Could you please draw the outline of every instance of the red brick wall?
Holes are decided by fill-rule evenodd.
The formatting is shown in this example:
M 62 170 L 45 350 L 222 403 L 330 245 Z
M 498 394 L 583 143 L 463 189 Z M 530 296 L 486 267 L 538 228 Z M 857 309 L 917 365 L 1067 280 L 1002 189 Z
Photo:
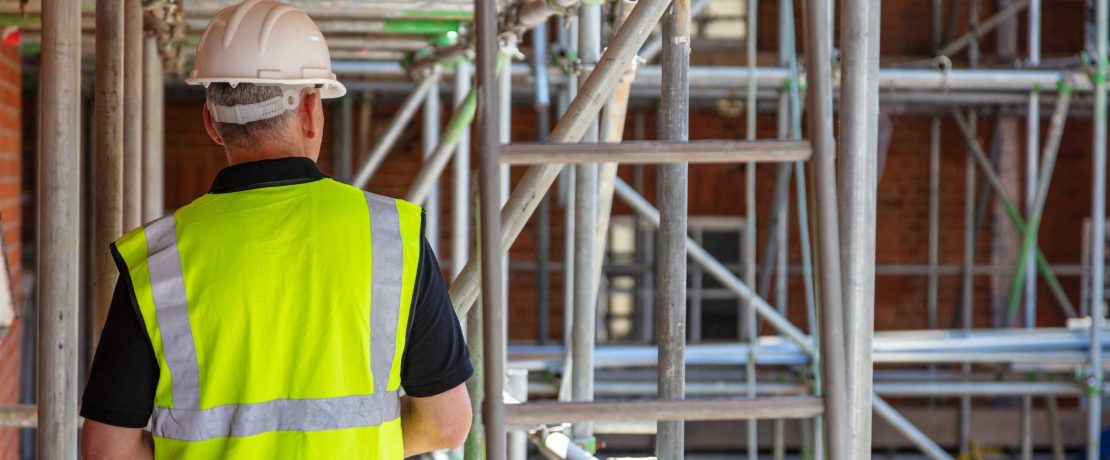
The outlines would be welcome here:
M 0 223 L 7 249 L 7 262 L 12 272 L 12 283 L 17 295 L 16 304 L 19 313 L 18 289 L 20 274 L 21 250 L 20 241 L 22 221 L 21 204 L 21 77 L 20 68 L 21 56 L 18 46 L 0 45 Z M 0 404 L 6 405 L 17 403 L 19 398 L 20 366 L 21 313 L 7 336 L 0 339 Z M 0 429 L 0 459 L 13 459 L 18 457 L 19 447 L 19 431 L 15 429 Z
M 879 186 L 877 259 L 878 264 L 923 264 L 927 262 L 928 222 L 928 117 L 898 116 L 893 118 L 893 138 Z M 1076 264 L 1081 262 L 1081 225 L 1089 210 L 1090 119 L 1076 118 L 1068 121 L 1041 231 L 1041 247 L 1052 263 Z M 177 207 L 202 194 L 224 161 L 221 150 L 207 139 L 200 124 L 199 99 L 187 103 L 171 102 L 167 108 L 167 125 L 174 128 L 167 136 L 167 206 Z M 954 125 L 946 119 L 942 124 L 939 260 L 942 265 L 958 265 L 962 262 L 965 149 Z M 929 2 L 891 2 L 883 5 L 883 62 L 899 62 L 909 55 L 926 56 L 932 47 Z M 876 329 L 909 329 L 926 327 L 926 276 L 880 275 L 876 281 Z M 690 167 L 690 215 L 743 215 L 744 174 L 742 166 L 696 165 Z M 369 187 L 373 192 L 402 197 L 419 169 L 421 146 L 418 123 L 405 132 Z M 1083 30 L 1076 21 L 1083 17 L 1083 2 L 1047 2 L 1044 11 L 1044 51 L 1046 56 L 1077 52 L 1083 45 Z M 535 281 L 532 270 L 515 270 L 510 291 L 510 335 L 514 340 L 535 338 Z M 715 110 L 697 110 L 692 114 L 690 139 L 740 139 L 743 135 L 744 119 L 725 116 Z M 938 315 L 940 327 L 955 327 L 960 291 L 959 276 L 943 275 L 939 278 Z M 760 49 L 769 53 L 777 47 L 777 1 L 761 1 Z M 975 277 L 975 327 L 991 326 L 989 278 Z M 758 220 L 761 226 L 768 221 L 774 166 L 761 166 L 758 171 Z M 514 246 L 510 255 L 513 263 L 534 263 L 537 237 L 532 219 Z M 556 336 L 562 328 L 562 275 L 552 272 L 550 336 Z M 527 107 L 514 110 L 512 138 L 525 141 L 535 139 L 534 113 Z M 1042 282 L 1039 288 L 1040 325 L 1061 325 L 1063 320 Z M 801 276 L 791 276 L 790 317 L 800 327 L 805 327 Z M 551 257 L 556 264 L 562 260 L 562 208 L 552 205 Z M 449 199 L 442 199 L 440 257 L 444 267 L 450 266 Z M 389 102 L 374 105 L 373 138 L 380 136 L 396 106 Z M 990 264 L 989 226 L 1009 223 L 987 221 L 976 255 L 977 264 Z M 695 53 L 694 62 L 738 63 L 743 53 L 725 53 L 709 57 Z M 790 263 L 800 263 L 796 216 L 791 212 Z M 776 133 L 774 116 L 765 115 L 758 120 L 760 138 L 773 138 Z M 1080 283 L 1077 277 L 1062 277 L 1063 284 L 1074 304 L 1079 302 Z M 331 171 L 330 139 L 325 138 L 321 161 L 325 171 Z M 654 199 L 654 168 L 647 167 L 647 198 Z M 984 117 L 979 131 L 986 144 L 993 120 Z M 654 138 L 654 111 L 648 109 L 646 138 Z M 958 34 L 966 30 L 966 10 L 961 8 Z M 983 40 L 985 57 L 994 48 L 993 36 Z M 983 2 L 983 18 L 992 14 L 995 2 Z M 627 215 L 631 211 L 618 202 L 614 212 Z M 514 168 L 513 181 L 519 181 L 524 168 Z M 621 175 L 630 179 L 631 167 L 621 167 Z M 1025 37 L 1019 36 L 1019 53 L 1024 53 Z M 445 191 L 451 191 L 449 176 L 442 184 Z M 630 126 L 625 138 L 633 137 Z M 760 235 L 761 248 L 767 235 Z M 1013 197 L 1022 209 L 1020 197 Z

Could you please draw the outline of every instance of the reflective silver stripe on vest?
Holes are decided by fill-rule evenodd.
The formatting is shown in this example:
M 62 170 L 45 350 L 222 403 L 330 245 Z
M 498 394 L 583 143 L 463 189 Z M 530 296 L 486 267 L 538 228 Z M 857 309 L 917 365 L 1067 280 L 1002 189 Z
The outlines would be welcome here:
M 400 401 L 398 392 L 383 392 L 375 394 L 316 399 L 282 399 L 253 404 L 225 405 L 202 410 L 154 408 L 152 430 L 155 436 L 185 441 L 200 441 L 219 438 L 250 436 L 273 431 L 290 431 L 303 432 L 377 426 L 396 419 L 400 416 Z
M 403 246 L 400 231 L 399 216 L 395 200 L 366 192 L 366 198 L 370 214 L 372 253 L 371 308 L 371 368 L 375 393 L 386 391 L 395 355 L 403 270 Z
M 172 395 L 174 408 L 199 409 L 199 377 L 197 355 L 188 312 L 188 303 L 182 275 L 181 263 L 176 239 L 175 218 L 171 215 L 153 222 L 144 229 L 148 247 L 148 267 L 158 326 L 161 335 L 163 352 L 172 377 Z

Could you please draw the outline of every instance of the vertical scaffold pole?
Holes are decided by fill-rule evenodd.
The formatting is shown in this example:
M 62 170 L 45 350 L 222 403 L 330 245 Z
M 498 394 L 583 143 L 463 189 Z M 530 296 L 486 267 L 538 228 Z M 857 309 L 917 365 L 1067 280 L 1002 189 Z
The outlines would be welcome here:
M 841 153 L 840 183 L 846 186 L 842 198 L 842 249 L 841 262 L 844 273 L 845 330 L 847 338 L 847 376 L 851 450 L 849 458 L 863 460 L 871 457 L 872 344 L 874 321 L 876 214 L 877 203 L 878 93 L 880 14 L 881 0 L 844 0 L 841 16 L 842 77 L 840 103 Z
M 1040 111 L 1039 88 L 1035 87 L 1029 94 L 1027 114 L 1026 137 L 1026 177 L 1025 192 L 1027 220 L 1031 228 L 1035 223 L 1033 217 L 1038 184 L 1038 165 L 1040 141 Z M 1026 264 L 1026 276 L 1024 282 L 1024 327 L 1031 329 L 1036 327 L 1036 259 L 1028 258 Z M 1041 0 L 1031 0 L 1028 7 L 1028 41 L 1029 65 L 1034 68 L 1040 64 L 1040 18 Z M 1033 460 L 1033 401 L 1031 396 L 1027 395 L 1022 397 L 1021 444 L 1021 460 Z
M 151 221 L 162 216 L 164 212 L 164 79 L 164 68 L 157 35 L 147 34 L 144 39 L 143 114 L 143 197 L 142 218 L 144 222 Z
M 452 278 L 458 275 L 469 257 L 470 239 L 469 235 L 470 221 L 470 141 L 470 129 L 464 129 L 459 134 L 459 141 L 456 147 L 453 165 L 452 243 L 451 270 Z M 469 61 L 461 60 L 456 64 L 454 79 L 454 107 L 456 111 L 462 106 L 471 88 L 472 69 Z
M 551 240 L 550 217 L 550 197 L 545 195 L 537 210 L 537 288 L 537 344 L 546 346 L 550 330 L 550 252 Z M 550 126 L 550 92 L 547 71 L 547 48 L 548 42 L 547 19 L 537 24 L 532 31 L 532 68 L 535 81 L 535 96 L 534 109 L 536 113 L 537 142 L 545 142 Z
M 421 134 L 423 146 L 422 154 L 425 161 L 431 156 L 440 142 L 440 120 L 441 116 L 440 103 L 440 91 L 438 82 L 430 88 L 424 99 L 422 119 L 423 125 Z M 438 252 L 440 235 L 439 190 L 438 183 L 431 185 L 423 204 L 427 217 L 425 225 L 425 234 L 429 244 L 434 252 Z
M 836 174 L 836 147 L 833 133 L 831 69 L 831 48 L 830 37 L 831 31 L 830 0 L 808 0 L 806 14 L 806 44 L 809 75 L 816 76 L 810 80 L 809 104 L 810 135 L 813 146 L 813 163 L 817 217 L 817 232 L 819 287 L 819 299 L 821 314 L 821 358 L 824 387 L 827 453 L 830 459 L 850 459 L 847 395 L 845 366 L 840 266 Z
M 659 370 L 659 398 L 664 399 L 684 400 L 685 386 L 686 293 L 687 264 L 686 249 L 688 218 L 688 164 L 678 163 L 658 166 L 658 199 L 660 212 L 659 243 L 659 310 L 656 323 Z M 664 17 L 663 24 L 661 123 L 660 139 L 674 141 L 687 141 L 689 130 L 689 106 L 690 0 L 675 0 Z M 662 460 L 675 460 L 684 458 L 684 421 L 659 421 L 657 427 L 656 456 Z
M 574 321 L 572 325 L 572 400 L 577 401 L 592 401 L 594 392 L 593 359 L 596 334 L 597 301 L 593 263 L 597 246 L 596 236 L 598 220 L 598 165 L 594 163 L 576 165 L 575 194 L 578 198 L 575 203 L 575 209 L 574 300 Z M 589 2 L 581 5 L 579 11 L 579 48 L 583 71 L 580 80 L 585 82 L 601 55 L 601 3 Z M 592 423 L 584 422 L 574 424 L 572 439 L 585 447 L 588 452 L 595 452 Z M 598 125 L 596 113 L 583 137 L 582 142 L 598 142 Z
M 1088 381 L 1088 424 L 1087 459 L 1099 459 L 1102 409 L 1102 389 L 1103 375 L 1101 334 L 1104 321 L 1104 285 L 1106 233 L 1106 196 L 1107 138 L 1107 88 L 1106 83 L 1108 67 L 1107 55 L 1108 25 L 1108 0 L 1096 0 L 1096 68 L 1094 98 L 1092 165 L 1091 257 L 1090 288 L 1091 295 L 1090 374 Z
M 119 0 L 99 0 L 97 4 L 96 51 L 97 58 L 94 106 L 95 141 L 94 164 L 96 199 L 96 213 L 93 234 L 93 306 L 90 338 L 94 346 L 99 342 L 100 330 L 106 319 L 118 274 L 118 270 L 108 248 L 109 244 L 122 233 L 123 225 L 122 205 L 124 100 L 123 96 L 124 34 L 124 17 L 123 2 Z
M 353 129 L 354 131 L 353 121 L 354 99 L 359 96 L 353 93 L 341 98 L 336 102 L 335 109 L 334 129 L 333 148 L 333 172 L 335 179 L 345 183 L 350 181 L 352 161 Z
M 38 270 L 39 332 L 37 453 L 43 460 L 69 460 L 77 457 L 77 378 L 79 279 L 80 227 L 80 197 L 81 113 L 76 108 L 81 107 L 81 2 L 77 0 L 54 0 L 43 3 L 42 55 L 40 79 L 41 97 L 41 132 L 39 174 L 39 263 Z
M 485 377 L 484 386 L 483 419 L 485 423 L 486 453 L 490 460 L 504 460 L 506 456 L 505 410 L 501 397 L 504 386 L 505 310 L 503 294 L 500 203 L 501 179 L 499 154 L 500 150 L 498 88 L 496 65 L 498 58 L 496 4 L 495 0 L 475 0 L 476 59 L 478 96 L 477 129 L 479 156 L 481 286 Z
M 748 79 L 746 94 L 745 138 L 749 141 L 754 141 L 757 137 L 757 99 L 756 95 L 757 89 L 754 73 L 756 67 L 758 26 L 758 2 L 754 0 L 747 0 L 745 12 L 746 22 L 746 57 L 747 67 L 752 76 Z M 750 162 L 745 165 L 745 215 L 743 237 L 743 246 L 745 283 L 754 288 L 756 284 L 756 247 L 757 243 L 756 182 L 756 163 Z M 741 313 L 746 327 L 746 333 L 740 336 L 746 336 L 749 342 L 749 351 L 745 368 L 746 394 L 748 398 L 755 398 L 757 394 L 756 355 L 758 344 L 758 318 L 752 300 L 756 294 L 753 289 L 743 299 L 744 309 Z M 748 460 L 758 460 L 758 420 L 748 420 L 746 426 Z
M 123 228 L 129 230 L 142 224 L 143 156 L 143 131 L 142 127 L 143 93 L 143 13 L 142 0 L 124 0 L 124 67 L 123 72 L 124 88 L 124 117 L 123 140 Z

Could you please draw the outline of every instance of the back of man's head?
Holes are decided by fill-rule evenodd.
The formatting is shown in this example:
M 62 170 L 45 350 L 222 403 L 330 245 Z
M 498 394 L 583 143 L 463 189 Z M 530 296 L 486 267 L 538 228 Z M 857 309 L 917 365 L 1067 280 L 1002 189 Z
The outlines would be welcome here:
M 296 111 L 285 111 L 279 115 L 243 124 L 219 122 L 213 121 L 213 126 L 227 147 L 239 149 L 247 149 L 276 142 L 287 141 L 295 127 Z M 283 95 L 282 87 L 271 85 L 258 85 L 247 83 L 241 83 L 233 87 L 226 83 L 213 83 L 204 88 L 208 104 L 227 107 L 243 106 L 263 102 Z

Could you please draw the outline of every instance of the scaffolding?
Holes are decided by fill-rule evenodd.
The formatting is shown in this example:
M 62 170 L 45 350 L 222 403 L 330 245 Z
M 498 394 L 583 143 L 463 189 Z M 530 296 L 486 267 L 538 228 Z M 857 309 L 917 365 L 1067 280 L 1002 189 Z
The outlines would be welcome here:
M 883 398 L 959 396 L 959 454 L 970 450 L 971 396 L 1021 397 L 1021 456 L 1032 459 L 1033 398 L 1045 398 L 1048 414 L 1058 428 L 1057 396 L 1079 398 L 1086 410 L 1085 459 L 1099 459 L 1108 336 L 1105 322 L 1107 0 L 1094 1 L 1093 46 L 1082 59 L 1045 66 L 1041 58 L 1041 0 L 1015 0 L 981 21 L 978 1 L 969 2 L 969 31 L 954 38 L 955 7 L 945 33 L 942 1 L 932 1 L 935 59 L 879 69 L 880 0 L 842 0 L 839 16 L 829 0 L 780 0 L 778 64 L 757 66 L 757 1 L 745 1 L 745 66 L 691 66 L 692 23 L 712 0 L 496 0 L 413 2 L 332 0 L 295 2 L 319 21 L 333 49 L 334 69 L 354 89 L 390 88 L 407 93 L 384 133 L 356 165 L 350 155 L 336 155 L 335 176 L 361 188 L 369 184 L 421 107 L 425 150 L 420 171 L 404 198 L 429 208 L 429 239 L 451 226 L 450 295 L 465 328 L 478 375 L 468 386 L 477 410 L 465 458 L 523 458 L 530 440 L 546 458 L 591 458 L 598 448 L 595 435 L 605 422 L 655 421 L 657 458 L 683 458 L 686 421 L 746 420 L 747 458 L 758 457 L 758 420 L 773 420 L 773 457 L 784 458 L 786 434 L 782 419 L 804 419 L 803 457 L 862 460 L 872 454 L 872 413 L 886 421 L 931 459 L 955 458 Z M 95 31 L 95 247 L 104 247 L 125 229 L 161 214 L 164 75 L 188 61 L 188 42 L 228 0 L 96 0 L 94 13 L 79 0 L 49 0 L 30 6 L 42 23 L 29 28 L 42 45 L 40 210 L 38 287 L 39 291 L 38 406 L 0 407 L 0 426 L 38 426 L 38 455 L 47 460 L 76 458 L 79 285 L 91 278 L 94 326 L 104 321 L 116 270 L 106 253 L 94 260 L 90 277 L 79 270 L 80 140 L 82 24 Z M 875 266 L 876 217 L 880 148 L 880 100 L 923 108 L 930 116 L 928 264 L 921 266 Z M 658 289 L 640 321 L 657 346 L 596 345 L 603 264 L 615 198 L 632 208 L 640 228 L 658 228 L 657 271 L 645 270 L 641 279 Z M 1050 263 L 1036 242 L 1065 123 L 1084 109 L 1092 115 L 1092 200 L 1085 262 L 1077 266 Z M 746 187 L 740 264 L 725 264 L 690 234 L 688 164 L 744 164 Z M 954 119 L 967 149 L 964 261 L 958 268 L 939 265 L 940 118 Z M 540 232 L 538 345 L 507 345 L 508 251 L 536 211 Z M 1027 120 L 1024 209 L 1018 209 L 975 130 L 982 106 L 1022 106 Z M 875 278 L 892 272 L 927 275 L 929 331 L 874 332 Z M 700 329 L 687 331 L 687 318 L 701 319 L 699 302 L 688 303 L 688 275 L 713 278 L 739 304 L 741 342 L 699 345 Z M 547 344 L 550 190 L 557 180 L 564 207 L 566 329 L 558 345 Z M 691 100 L 736 92 L 744 94 L 745 140 L 689 141 Z M 990 192 L 1022 239 L 1017 265 L 977 266 L 974 249 Z M 979 41 L 1023 13 L 1028 14 L 1028 55 L 1020 68 L 979 68 Z M 999 330 L 971 330 L 973 276 L 1010 277 L 1006 312 Z M 808 331 L 798 328 L 785 314 L 791 205 L 797 217 Z M 630 98 L 648 94 L 659 97 L 658 141 L 623 141 Z M 961 275 L 961 330 L 937 330 L 938 277 Z M 531 94 L 538 116 L 537 143 L 509 141 L 509 118 L 515 91 Z M 755 170 L 759 163 L 775 164 L 775 187 L 763 252 L 757 246 Z M 1071 324 L 1066 328 L 1036 327 L 1036 281 L 1040 276 Z M 658 164 L 655 205 L 643 197 L 643 175 L 632 185 L 617 175 L 617 164 Z M 757 139 L 757 110 L 768 105 L 779 115 L 778 139 Z M 349 97 L 337 108 L 336 139 L 350 152 L 352 104 Z M 1059 285 L 1062 276 L 1080 276 L 1085 293 L 1077 307 Z M 440 87 L 453 86 L 452 116 L 439 120 Z M 799 63 L 793 8 L 802 10 L 805 63 Z M 1052 104 L 1048 134 L 1040 140 L 1041 104 Z M 564 60 L 548 57 L 550 22 L 558 45 Z M 514 64 L 527 31 L 531 63 Z M 509 166 L 528 167 L 510 191 Z M 834 62 L 834 17 L 840 17 L 839 53 Z M 440 205 L 453 208 L 451 222 L 438 222 Z M 968 68 L 955 68 L 951 58 L 966 51 Z M 553 92 L 560 116 L 548 129 Z M 471 173 L 470 135 L 475 139 L 476 178 Z M 875 365 L 910 366 L 913 370 L 875 371 Z M 558 375 L 558 380 L 528 379 L 528 373 Z M 760 320 L 777 335 L 759 338 Z M 1064 444 L 1054 431 L 1054 451 L 1059 456 Z M 450 192 L 438 183 L 450 174 Z M 744 371 L 720 376 L 720 367 Z

